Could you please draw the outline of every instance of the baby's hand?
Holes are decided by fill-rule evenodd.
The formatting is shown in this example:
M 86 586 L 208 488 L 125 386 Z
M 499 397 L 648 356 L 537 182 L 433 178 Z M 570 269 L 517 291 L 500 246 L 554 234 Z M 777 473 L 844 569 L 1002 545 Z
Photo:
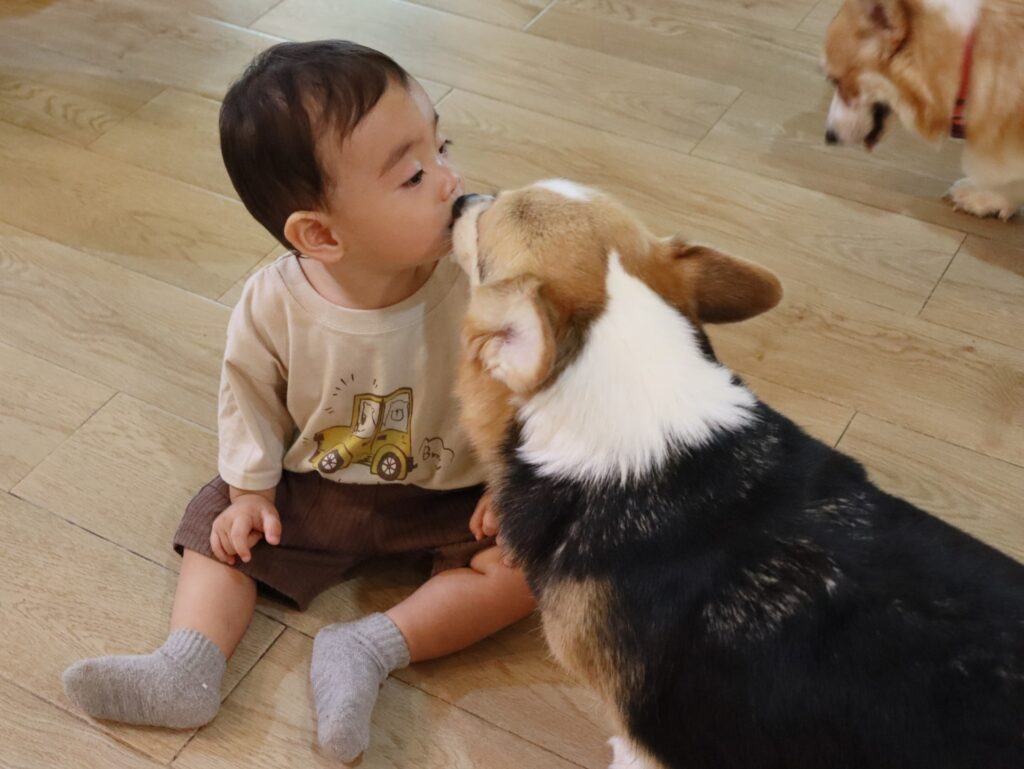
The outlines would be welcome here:
M 496 537 L 496 545 L 502 552 L 502 561 L 507 566 L 512 566 L 510 559 L 504 554 L 502 538 L 499 529 L 497 514 L 492 502 L 492 493 L 488 490 L 483 494 L 476 507 L 470 521 L 469 527 L 476 540 L 491 536 Z
M 214 554 L 219 560 L 229 565 L 234 565 L 236 554 L 244 562 L 251 561 L 251 549 L 264 535 L 268 544 L 277 545 L 280 541 L 282 527 L 279 514 L 272 502 L 258 494 L 240 494 L 214 521 L 210 537 L 210 544 Z
M 492 504 L 492 496 L 490 490 L 484 492 L 478 503 L 470 520 L 469 527 L 477 541 L 487 536 L 497 535 L 498 527 L 497 517 Z

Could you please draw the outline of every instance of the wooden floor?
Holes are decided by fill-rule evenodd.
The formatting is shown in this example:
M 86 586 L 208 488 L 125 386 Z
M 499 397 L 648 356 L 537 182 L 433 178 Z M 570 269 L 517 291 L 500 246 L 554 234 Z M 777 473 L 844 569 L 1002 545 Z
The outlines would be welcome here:
M 196 733 L 93 724 L 74 711 L 61 692 L 59 672 L 83 655 L 145 651 L 163 640 L 179 563 L 167 546 L 184 504 L 215 471 L 216 394 L 225 323 L 245 276 L 280 252 L 238 203 L 221 166 L 216 137 L 217 99 L 254 53 L 280 39 L 351 38 L 388 51 L 427 85 L 472 188 L 492 190 L 555 174 L 599 185 L 620 195 L 659 233 L 681 232 L 777 270 L 788 292 L 781 308 L 753 322 L 713 331 L 719 352 L 762 396 L 822 438 L 864 461 L 877 481 L 1024 560 L 1024 223 L 985 222 L 952 212 L 939 196 L 957 176 L 957 146 L 934 149 L 907 135 L 892 135 L 873 155 L 823 146 L 823 116 L 830 94 L 817 66 L 821 39 L 836 0 L 175 0 L 3 0 L 0 4 L 0 610 L 0 767 L 303 767 L 332 765 L 313 751 L 313 716 L 307 680 L 311 638 L 321 625 L 385 608 L 416 585 L 416 575 L 404 566 L 382 565 L 323 595 L 305 615 L 265 602 L 229 669 L 219 718 Z M 400 671 L 384 686 L 364 767 L 527 769 L 607 766 L 606 729 L 593 696 L 570 682 L 548 658 L 535 622 L 529 621 L 453 658 Z

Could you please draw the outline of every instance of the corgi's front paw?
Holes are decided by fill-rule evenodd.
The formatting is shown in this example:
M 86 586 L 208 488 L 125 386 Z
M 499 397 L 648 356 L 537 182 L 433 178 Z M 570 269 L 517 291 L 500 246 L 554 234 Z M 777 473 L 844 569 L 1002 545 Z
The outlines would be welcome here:
M 657 769 L 654 765 L 637 754 L 631 742 L 626 738 L 616 736 L 608 740 L 608 744 L 613 748 L 613 759 L 608 769 Z
M 979 188 L 969 178 L 965 177 L 954 183 L 945 196 L 952 201 L 955 210 L 962 211 L 980 217 L 998 216 L 1001 220 L 1006 221 L 1015 215 L 1019 209 L 1018 203 L 997 192 Z

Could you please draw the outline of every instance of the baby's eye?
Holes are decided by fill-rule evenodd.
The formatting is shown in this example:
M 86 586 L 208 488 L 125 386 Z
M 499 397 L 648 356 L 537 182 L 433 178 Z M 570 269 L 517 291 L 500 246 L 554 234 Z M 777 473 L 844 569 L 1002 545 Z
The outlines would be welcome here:
M 417 172 L 405 182 L 403 186 L 408 187 L 415 187 L 419 185 L 422 181 L 424 176 L 424 172 L 422 169 Z

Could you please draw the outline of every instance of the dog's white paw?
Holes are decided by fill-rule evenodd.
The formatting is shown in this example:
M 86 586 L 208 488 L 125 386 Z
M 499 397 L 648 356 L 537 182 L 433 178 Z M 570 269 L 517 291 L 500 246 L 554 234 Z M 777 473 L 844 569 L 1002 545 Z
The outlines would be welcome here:
M 659 765 L 654 763 L 637 753 L 631 741 L 626 738 L 616 736 L 609 739 L 608 744 L 612 747 L 613 753 L 612 763 L 609 765 L 609 769 L 659 769 Z
M 1019 206 L 1016 202 L 997 192 L 979 188 L 968 178 L 963 178 L 954 183 L 947 193 L 947 197 L 951 200 L 955 209 L 980 217 L 998 216 L 1003 221 L 1008 220 L 1018 212 Z
M 608 744 L 612 747 L 613 753 L 612 763 L 610 764 L 609 769 L 633 769 L 635 764 L 636 758 L 627 740 L 617 736 L 609 739 Z

